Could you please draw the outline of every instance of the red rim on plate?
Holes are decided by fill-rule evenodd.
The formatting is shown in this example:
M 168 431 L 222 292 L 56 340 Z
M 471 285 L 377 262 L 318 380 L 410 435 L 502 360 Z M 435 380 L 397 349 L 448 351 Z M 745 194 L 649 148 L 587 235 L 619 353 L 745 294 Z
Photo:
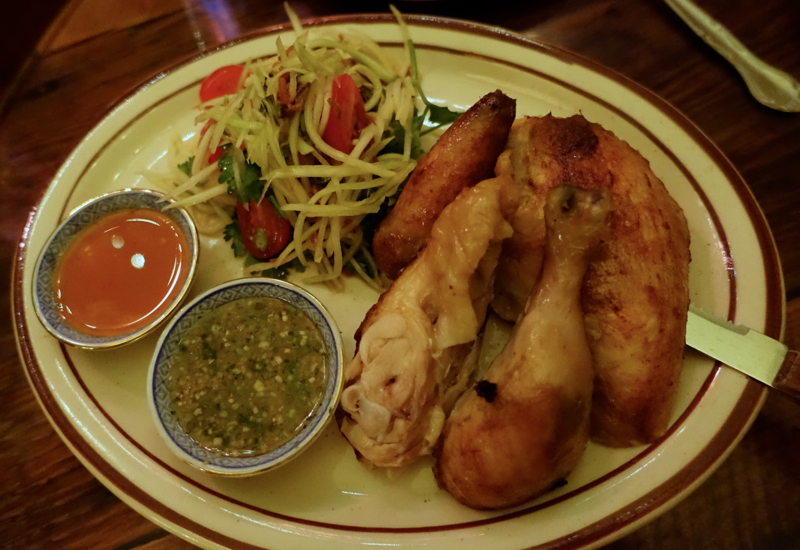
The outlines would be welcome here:
M 145 516 L 193 542 L 235 548 L 283 548 L 285 540 L 323 540 L 342 548 L 355 548 L 370 541 L 422 546 L 431 541 L 457 540 L 477 529 L 491 533 L 495 526 L 535 531 L 539 515 L 601 488 L 642 462 L 661 458 L 687 423 L 716 397 L 717 386 L 726 383 L 731 374 L 715 364 L 699 384 L 686 407 L 662 439 L 619 462 L 605 474 L 547 500 L 540 500 L 502 513 L 459 515 L 450 511 L 441 521 L 416 525 L 364 524 L 355 516 L 351 521 L 331 521 L 264 507 L 233 497 L 214 483 L 180 471 L 126 430 L 85 379 L 80 357 L 66 347 L 43 350 L 32 332 L 36 318 L 30 307 L 29 281 L 35 246 L 33 240 L 44 204 L 40 204 L 31 214 L 18 248 L 13 275 L 13 313 L 19 351 L 34 392 L 55 428 L 77 457 L 113 492 Z M 784 319 L 783 281 L 778 257 L 769 228 L 750 190 L 732 165 L 703 133 L 674 108 L 649 91 L 602 66 L 571 53 L 528 40 L 510 32 L 473 23 L 428 17 L 406 16 L 419 56 L 441 55 L 471 63 L 488 64 L 513 74 L 527 75 L 574 95 L 643 135 L 686 180 L 699 210 L 707 214 L 705 222 L 717 236 L 717 257 L 727 288 L 720 291 L 728 319 L 740 321 L 740 277 L 732 267 L 742 236 L 728 234 L 732 227 L 718 205 L 720 192 L 742 210 L 742 218 L 761 261 L 753 283 L 763 295 L 750 308 L 761 325 L 752 327 L 776 339 L 782 335 Z M 761 406 L 765 393 L 763 387 L 752 380 L 734 384 L 737 393 L 725 417 L 687 461 L 665 478 L 633 497 L 563 533 L 556 529 L 548 540 L 520 537 L 503 548 L 559 548 L 594 547 L 620 537 L 669 509 L 703 481 L 727 456 L 746 431 Z M 263 542 L 242 539 L 236 532 L 212 527 L 191 512 L 171 507 L 161 495 L 154 495 L 116 465 L 120 457 L 111 457 L 65 409 L 63 392 L 78 395 L 93 417 L 116 433 L 128 453 L 137 453 L 162 474 L 210 498 L 245 511 L 255 524 L 266 524 Z M 62 205 L 49 206 L 64 216 L 84 176 L 118 137 L 141 124 L 147 114 L 163 103 L 199 85 L 200 76 L 185 77 L 167 93 L 163 93 L 117 128 L 111 123 L 132 99 L 152 92 L 166 80 L 199 63 L 209 64 L 214 56 L 235 56 L 238 49 L 289 29 L 284 24 L 235 41 L 211 53 L 180 63 L 119 102 L 97 127 L 112 126 L 107 137 L 97 138 L 94 131 L 86 139 L 104 140 L 72 178 L 61 169 L 42 202 L 46 203 L 60 184 Z M 727 184 L 728 189 L 711 189 L 696 177 L 697 168 L 688 164 L 646 124 L 608 99 L 538 67 L 503 57 L 506 50 L 528 53 L 573 67 L 635 96 L 646 111 L 658 114 L 682 131 L 701 156 Z M 310 27 L 337 25 L 384 25 L 394 23 L 390 15 L 328 17 L 307 22 Z M 416 38 L 433 33 L 446 33 L 478 39 L 475 49 Z M 41 360 L 41 355 L 58 354 L 60 368 Z M 271 539 L 277 527 L 292 532 L 287 539 Z M 63 389 L 54 390 L 53 377 L 58 377 Z M 494 90 L 493 80 L 485 91 Z

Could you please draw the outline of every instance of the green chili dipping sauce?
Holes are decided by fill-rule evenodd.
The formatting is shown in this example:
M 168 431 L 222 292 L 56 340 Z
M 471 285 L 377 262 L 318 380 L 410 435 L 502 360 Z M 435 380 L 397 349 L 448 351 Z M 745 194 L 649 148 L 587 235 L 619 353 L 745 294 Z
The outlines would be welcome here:
M 167 382 L 177 421 L 189 436 L 208 449 L 230 456 L 251 456 L 271 451 L 291 439 L 311 418 L 320 404 L 325 388 L 326 354 L 320 332 L 308 317 L 296 307 L 277 299 L 259 297 L 236 300 L 215 309 L 204 316 L 188 331 L 172 361 L 172 370 Z

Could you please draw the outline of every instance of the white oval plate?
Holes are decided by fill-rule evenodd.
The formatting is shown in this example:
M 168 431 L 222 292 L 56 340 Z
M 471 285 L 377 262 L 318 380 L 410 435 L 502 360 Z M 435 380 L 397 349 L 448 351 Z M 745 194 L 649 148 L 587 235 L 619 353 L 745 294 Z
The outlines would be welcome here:
M 89 352 L 60 346 L 37 321 L 30 296 L 34 262 L 51 231 L 72 207 L 113 188 L 146 186 L 142 171 L 164 169 L 171 140 L 187 138 L 197 131 L 193 121 L 199 81 L 217 67 L 273 53 L 277 34 L 290 44 L 294 34 L 281 26 L 170 69 L 116 106 L 85 138 L 61 168 L 31 218 L 21 242 L 14 273 L 13 304 L 19 350 L 34 391 L 56 429 L 85 466 L 125 502 L 155 522 L 200 546 L 246 548 L 353 549 L 381 543 L 413 548 L 503 549 L 596 547 L 620 537 L 668 509 L 705 479 L 739 441 L 761 405 L 764 389 L 742 376 L 688 350 L 673 426 L 662 440 L 648 447 L 614 450 L 591 444 L 567 485 L 528 505 L 494 514 L 466 509 L 437 487 L 426 460 L 395 480 L 362 468 L 333 424 L 307 452 L 285 467 L 248 480 L 224 479 L 196 471 L 175 458 L 160 439 L 147 411 L 145 379 L 157 334 L 120 351 Z M 782 278 L 773 241 L 759 208 L 735 169 L 698 129 L 665 102 L 609 70 L 581 58 L 504 31 L 469 23 L 425 17 L 408 17 L 426 93 L 433 100 L 463 109 L 496 88 L 517 99 L 517 116 L 553 114 L 565 117 L 579 112 L 628 141 L 646 157 L 686 213 L 692 235 L 691 296 L 698 306 L 779 338 L 784 320 Z M 310 288 L 332 312 L 343 331 L 346 358 L 354 352 L 353 333 L 377 295 L 353 281 L 345 293 L 336 295 L 317 287 Z M 193 294 L 243 273 L 223 241 L 205 238 Z M 401 56 L 399 30 L 389 15 L 330 18 L 308 23 L 320 32 L 341 26 L 367 33 Z

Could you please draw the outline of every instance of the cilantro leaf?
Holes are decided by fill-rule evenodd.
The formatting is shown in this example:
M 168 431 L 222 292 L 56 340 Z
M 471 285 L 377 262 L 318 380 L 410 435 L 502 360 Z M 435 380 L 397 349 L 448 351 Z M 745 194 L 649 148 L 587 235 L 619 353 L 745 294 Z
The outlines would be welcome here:
M 454 122 L 462 113 L 450 110 L 450 109 L 444 106 L 440 106 L 428 103 L 427 107 L 429 110 L 429 119 L 432 124 L 439 126 Z
M 288 270 L 285 265 L 280 266 L 264 270 L 263 269 L 260 276 L 267 277 L 277 279 L 285 280 L 288 275 Z
M 299 273 L 304 273 L 306 270 L 306 266 L 301 262 L 299 258 L 295 257 L 292 261 L 290 265 L 293 270 Z M 313 254 L 308 249 L 304 253 L 305 258 L 309 261 L 313 261 Z
M 231 246 L 234 252 L 234 257 L 243 257 L 248 254 L 244 244 L 238 223 L 239 222 L 235 219 L 224 228 L 223 236 L 225 241 L 231 241 Z
M 424 109 L 421 113 L 415 108 L 412 120 L 412 128 L 411 157 L 417 159 L 423 156 L 424 152 L 421 145 L 421 137 L 430 132 L 444 125 L 454 122 L 462 113 L 455 111 L 443 106 L 434 105 L 422 96 L 426 104 Z M 381 154 L 392 153 L 403 154 L 406 129 L 394 118 L 390 123 L 384 137 L 392 136 L 392 140 L 382 149 Z M 430 126 L 423 130 L 426 120 Z
M 182 163 L 178 164 L 178 169 L 179 169 L 188 176 L 191 177 L 192 175 L 192 166 L 194 162 L 195 157 L 193 156 L 186 161 Z
M 398 154 L 402 154 L 404 149 L 405 135 L 405 130 L 399 121 L 393 118 L 385 135 L 392 135 L 392 140 L 382 149 L 381 154 L 393 153 Z M 420 135 L 419 128 L 421 127 L 423 120 L 417 116 L 415 110 L 415 117 L 412 122 L 412 133 L 411 154 L 412 158 L 419 158 L 423 153 L 419 139 Z
M 288 275 L 288 270 L 286 265 L 264 270 L 262 270 L 260 274 L 264 277 L 268 277 L 278 279 L 285 279 Z M 245 267 L 246 267 L 263 262 L 260 260 L 248 253 L 244 263 Z
M 227 151 L 219 158 L 218 165 L 221 173 L 217 181 L 228 185 L 228 193 L 232 195 L 242 204 L 248 204 L 251 200 L 258 201 L 261 197 L 264 183 L 261 179 L 261 170 L 259 166 L 246 160 L 240 150 L 232 150 L 229 146 Z

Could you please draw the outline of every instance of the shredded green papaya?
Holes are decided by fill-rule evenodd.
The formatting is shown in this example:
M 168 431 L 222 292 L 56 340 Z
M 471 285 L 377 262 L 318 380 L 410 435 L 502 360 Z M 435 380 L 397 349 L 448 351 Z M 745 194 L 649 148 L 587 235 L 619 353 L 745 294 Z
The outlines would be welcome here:
M 220 216 L 213 225 L 215 232 L 224 226 L 226 238 L 236 234 L 232 205 L 268 197 L 293 227 L 291 240 L 278 256 L 266 261 L 247 260 L 245 269 L 250 273 L 296 271 L 305 282 L 325 282 L 340 286 L 343 273 L 355 274 L 377 289 L 384 290 L 387 280 L 375 269 L 362 223 L 368 226 L 410 175 L 422 153 L 419 137 L 431 129 L 452 122 L 459 114 L 431 103 L 422 92 L 413 44 L 401 14 L 392 6 L 403 38 L 405 60 L 399 61 L 372 39 L 357 32 L 324 36 L 310 35 L 287 4 L 287 13 L 297 37 L 289 48 L 278 37 L 275 55 L 245 63 L 238 91 L 201 103 L 196 122 L 204 127 L 195 149 L 179 167 L 178 172 L 187 176 L 174 184 L 168 196 L 177 200 L 176 206 L 202 207 L 207 216 Z M 368 121 L 353 139 L 351 152 L 344 152 L 323 139 L 332 114 L 332 90 L 334 78 L 349 74 L 361 94 Z M 238 253 L 242 251 L 241 236 L 229 239 Z

